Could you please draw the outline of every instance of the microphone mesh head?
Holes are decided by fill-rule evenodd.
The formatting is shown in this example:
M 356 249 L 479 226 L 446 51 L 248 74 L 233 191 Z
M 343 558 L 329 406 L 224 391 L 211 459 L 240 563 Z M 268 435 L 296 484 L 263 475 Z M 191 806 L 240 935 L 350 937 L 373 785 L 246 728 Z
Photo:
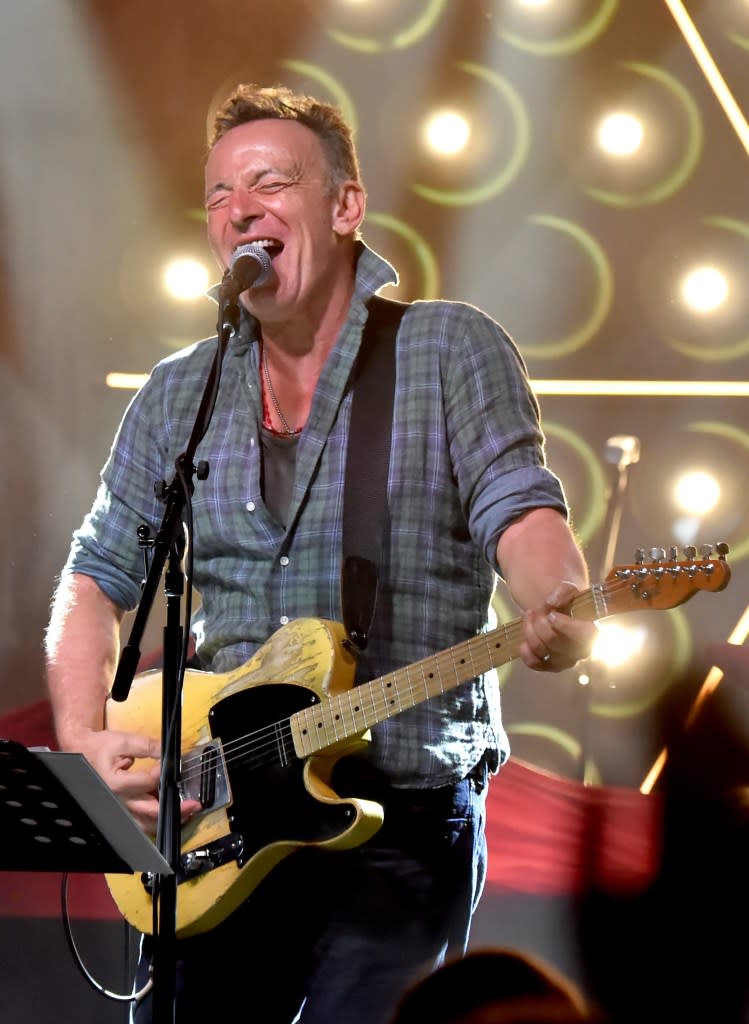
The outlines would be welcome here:
M 246 261 L 251 260 L 260 265 L 260 271 L 256 276 L 253 274 L 252 284 L 261 284 L 269 277 L 272 266 L 271 259 L 265 247 L 251 243 L 239 246 L 235 249 L 231 259 L 230 272 L 236 276 L 243 277 L 246 269 L 243 274 L 243 266 L 249 269 L 252 265 Z M 252 267 L 253 271 L 257 268 Z

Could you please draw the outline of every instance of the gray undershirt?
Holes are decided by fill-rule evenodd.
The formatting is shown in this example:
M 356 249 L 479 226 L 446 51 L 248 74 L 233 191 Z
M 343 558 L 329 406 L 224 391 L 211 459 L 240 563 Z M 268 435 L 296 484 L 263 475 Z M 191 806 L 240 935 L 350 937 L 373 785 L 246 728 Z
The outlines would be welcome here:
M 296 455 L 299 436 L 286 437 L 280 436 L 263 427 L 261 431 L 261 439 L 263 458 L 263 499 L 267 508 L 276 519 L 285 527 L 287 523 L 287 516 L 295 479 Z

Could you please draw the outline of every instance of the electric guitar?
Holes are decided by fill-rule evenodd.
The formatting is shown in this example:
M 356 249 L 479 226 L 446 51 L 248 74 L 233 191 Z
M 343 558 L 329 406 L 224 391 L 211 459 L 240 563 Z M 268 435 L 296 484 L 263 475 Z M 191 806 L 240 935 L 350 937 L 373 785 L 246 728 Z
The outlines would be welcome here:
M 366 744 L 370 727 L 517 657 L 523 633 L 520 618 L 408 666 L 354 688 L 355 656 L 341 624 L 309 617 L 285 624 L 245 664 L 225 674 L 189 670 L 185 672 L 182 715 L 181 796 L 200 801 L 202 809 L 183 827 L 177 877 L 176 935 L 181 938 L 208 931 L 234 911 L 281 859 L 304 845 L 339 850 L 360 845 L 376 832 L 384 820 L 382 806 L 370 800 L 339 797 L 330 783 L 335 762 Z M 721 591 L 730 579 L 726 545 L 720 544 L 716 560 L 707 547 L 699 559 L 691 547 L 685 562 L 653 549 L 653 561 L 615 567 L 604 581 L 574 597 L 571 614 L 592 622 L 621 612 L 668 609 L 680 605 L 699 591 Z M 126 703 L 106 702 L 106 727 L 152 736 L 160 732 L 162 685 L 160 669 L 137 675 Z M 148 875 L 110 874 L 105 877 L 113 898 L 125 919 L 141 932 L 152 933 L 154 879 Z

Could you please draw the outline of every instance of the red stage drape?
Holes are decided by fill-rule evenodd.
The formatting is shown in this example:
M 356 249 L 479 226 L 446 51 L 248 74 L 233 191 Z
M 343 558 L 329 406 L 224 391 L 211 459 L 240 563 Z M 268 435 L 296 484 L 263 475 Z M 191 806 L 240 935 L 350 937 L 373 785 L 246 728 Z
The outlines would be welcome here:
M 662 803 L 657 795 L 646 796 L 632 789 L 584 785 L 512 759 L 491 782 L 487 806 L 487 835 L 490 853 L 487 885 L 491 889 L 546 895 L 572 894 L 590 889 L 622 894 L 644 890 L 654 879 L 659 859 Z M 54 873 L 0 872 L 0 916 L 58 916 L 60 876 Z M 28 746 L 55 746 L 49 702 L 43 700 L 0 716 L 0 738 L 14 740 Z M 73 916 L 88 918 L 118 917 L 102 876 L 79 875 L 70 877 L 70 911 Z

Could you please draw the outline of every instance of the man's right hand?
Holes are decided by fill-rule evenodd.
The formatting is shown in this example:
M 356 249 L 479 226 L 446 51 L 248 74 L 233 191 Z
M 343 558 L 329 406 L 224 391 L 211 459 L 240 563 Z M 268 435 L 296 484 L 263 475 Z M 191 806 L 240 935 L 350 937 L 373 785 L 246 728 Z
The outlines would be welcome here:
M 159 805 L 158 795 L 160 774 L 160 745 L 157 740 L 136 734 L 105 729 L 97 731 L 88 731 L 81 739 L 78 745 L 79 750 L 146 832 L 151 835 L 156 835 Z M 181 805 L 181 819 L 183 824 L 201 807 L 197 801 L 184 801 Z M 146 763 L 134 765 L 136 761 L 145 760 Z

